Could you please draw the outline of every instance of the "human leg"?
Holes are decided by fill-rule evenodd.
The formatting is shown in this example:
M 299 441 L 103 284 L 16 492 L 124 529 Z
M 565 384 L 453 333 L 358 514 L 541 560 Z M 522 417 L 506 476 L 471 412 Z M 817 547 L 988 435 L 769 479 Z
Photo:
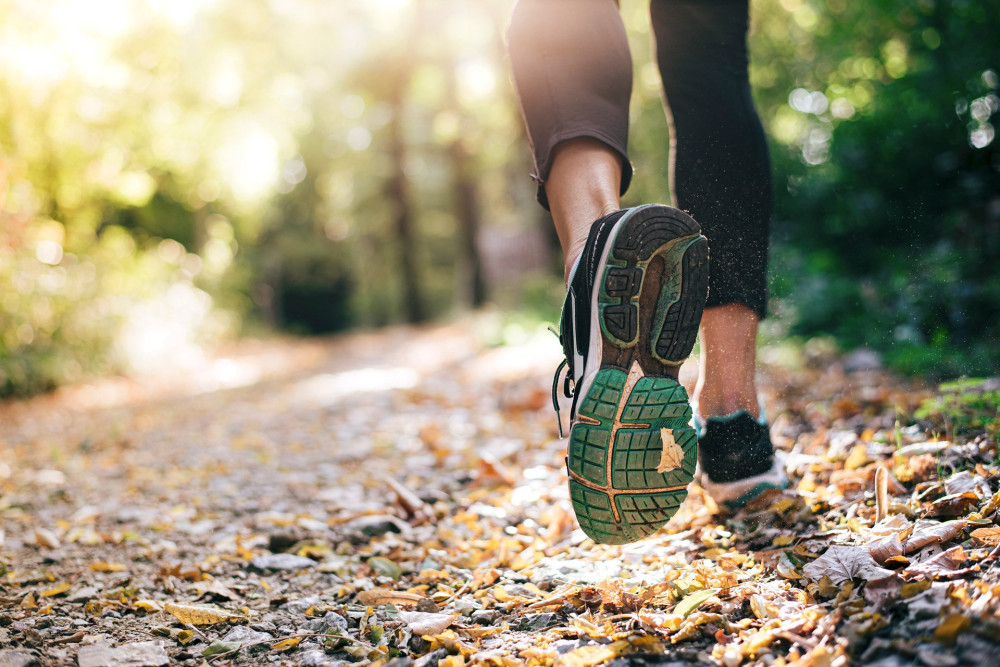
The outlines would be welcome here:
M 571 499 L 582 529 L 598 542 L 630 542 L 654 532 L 675 514 L 694 472 L 697 444 L 686 393 L 677 380 L 678 368 L 693 347 L 707 288 L 707 244 L 694 220 L 676 208 L 654 205 L 617 211 L 619 194 L 627 187 L 632 168 L 625 157 L 631 70 L 627 41 L 615 3 L 610 0 L 521 0 L 515 9 L 508 35 L 513 72 L 535 158 L 540 203 L 551 209 L 565 253 L 568 291 L 559 328 L 568 366 L 565 394 L 573 399 L 567 461 Z
M 699 361 L 699 375 L 694 395 L 701 416 L 727 415 L 744 409 L 755 418 L 760 417 L 755 379 L 756 363 L 756 344 L 758 315 L 743 304 L 731 303 L 704 310 L 701 326 L 701 353 Z
M 512 71 L 533 153 L 539 202 L 551 211 L 563 252 L 567 279 L 595 220 L 619 208 L 619 198 L 630 182 L 633 169 L 627 159 L 628 113 L 632 79 L 632 66 L 627 39 L 615 0 L 519 0 L 513 9 L 508 30 L 508 45 Z
M 746 40 L 748 21 L 748 0 L 717 0 L 711 3 L 680 0 L 651 0 L 651 16 L 656 38 L 656 49 L 673 135 L 671 182 L 679 207 L 689 211 L 698 220 L 709 240 L 712 261 L 708 302 L 702 322 L 701 373 L 694 397 L 702 416 L 725 415 L 742 409 L 757 417 L 758 408 L 754 378 L 757 323 L 766 313 L 766 269 L 771 198 L 770 168 L 764 134 L 750 94 Z
M 703 227 L 711 248 L 710 292 L 701 326 L 700 374 L 693 398 L 699 412 L 701 484 L 720 504 L 737 506 L 767 489 L 786 484 L 780 460 L 775 457 L 767 426 L 760 418 L 755 380 L 757 325 L 766 312 L 766 269 L 771 198 L 770 166 L 762 128 L 752 102 L 747 71 L 746 35 L 748 24 L 748 0 L 718 0 L 709 3 L 690 0 L 650 0 L 657 55 L 672 132 L 670 179 L 679 206 L 690 211 Z
M 619 185 L 621 181 L 622 161 L 619 154 L 602 142 L 588 137 L 582 137 L 564 141 L 555 147 L 551 170 L 544 186 L 553 220 L 563 252 L 564 264 L 564 277 L 568 285 L 571 270 L 585 245 L 592 225 L 594 221 L 615 211 L 620 208 Z

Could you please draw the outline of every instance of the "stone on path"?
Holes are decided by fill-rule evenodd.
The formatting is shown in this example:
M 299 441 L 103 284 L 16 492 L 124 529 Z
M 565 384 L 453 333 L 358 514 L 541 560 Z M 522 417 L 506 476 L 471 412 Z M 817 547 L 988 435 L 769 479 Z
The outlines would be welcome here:
M 221 641 L 226 642 L 235 642 L 243 646 L 250 644 L 257 644 L 261 642 L 274 642 L 274 635 L 252 629 L 246 626 L 235 626 L 223 637 Z
M 40 664 L 36 656 L 29 652 L 18 650 L 0 650 L 0 667 L 34 667 Z
M 312 649 L 301 653 L 298 657 L 298 664 L 302 667 L 342 667 L 348 663 L 343 660 L 336 660 L 332 658 L 323 651 L 318 649 Z
M 115 647 L 95 645 L 85 646 L 80 649 L 77 660 L 79 667 L 161 667 L 169 664 L 169 656 L 160 643 L 155 641 L 126 644 Z
M 292 571 L 315 566 L 316 562 L 309 558 L 286 553 L 278 553 L 259 556 L 252 559 L 251 566 L 259 570 L 269 570 Z

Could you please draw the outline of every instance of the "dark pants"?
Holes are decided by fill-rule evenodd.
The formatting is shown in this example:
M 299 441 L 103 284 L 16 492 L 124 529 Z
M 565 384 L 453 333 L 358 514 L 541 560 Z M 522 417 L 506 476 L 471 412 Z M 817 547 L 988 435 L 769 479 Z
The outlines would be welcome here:
M 708 307 L 737 303 L 745 304 L 763 318 L 767 304 L 766 269 L 771 198 L 770 164 L 762 128 L 752 101 L 747 71 L 748 0 L 650 0 L 652 25 L 671 133 L 670 187 L 678 207 L 689 211 L 702 227 L 711 247 Z M 622 195 L 626 191 L 633 173 L 627 150 L 629 103 L 632 81 L 632 64 L 626 35 L 615 0 L 519 0 L 513 11 L 507 37 L 514 78 L 534 156 L 540 203 L 547 208 L 544 185 L 552 164 L 553 148 L 562 141 L 583 137 L 597 138 L 623 156 Z

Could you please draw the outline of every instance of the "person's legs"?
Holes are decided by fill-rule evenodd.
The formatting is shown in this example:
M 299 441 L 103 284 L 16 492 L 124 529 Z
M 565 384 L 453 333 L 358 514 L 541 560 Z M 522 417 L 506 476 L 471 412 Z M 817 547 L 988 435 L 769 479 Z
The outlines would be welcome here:
M 565 278 L 568 284 L 570 272 L 585 245 L 592 225 L 595 220 L 620 208 L 619 186 L 621 181 L 622 157 L 603 142 L 587 137 L 563 141 L 555 147 L 551 170 L 544 186 L 553 220 L 563 250 Z
M 678 369 L 693 348 L 708 286 L 708 248 L 697 222 L 672 206 L 650 205 L 618 210 L 619 198 L 633 173 L 626 157 L 631 61 L 625 31 L 614 0 L 520 0 L 513 13 L 508 38 L 513 73 L 534 155 L 540 203 L 551 210 L 565 254 L 567 289 L 558 333 L 566 356 L 564 394 L 573 399 L 567 458 L 570 498 L 582 529 L 597 542 L 620 543 L 637 540 L 658 530 L 675 512 L 686 495 L 697 462 L 697 438 L 686 391 L 677 380 Z M 553 405 L 558 413 L 559 369 L 553 383 Z
M 728 415 L 746 409 L 755 419 L 759 417 L 757 391 L 755 382 L 756 356 L 757 314 L 744 305 L 734 303 L 704 310 L 701 325 L 701 350 L 698 381 L 694 393 L 694 400 L 702 417 Z
M 766 313 L 766 269 L 771 196 L 770 166 L 763 131 L 750 94 L 746 40 L 748 17 L 748 0 L 717 0 L 709 3 L 690 0 L 651 0 L 651 16 L 656 38 L 656 49 L 674 141 L 670 178 L 678 206 L 689 211 L 702 226 L 710 244 L 711 266 L 708 300 L 702 322 L 701 372 L 694 397 L 702 416 L 725 415 L 744 409 L 756 418 L 758 410 L 754 378 L 757 323 Z
M 519 0 L 512 11 L 508 33 L 508 46 L 512 72 L 533 153 L 539 202 L 551 211 L 563 251 L 567 278 L 595 220 L 619 207 L 619 198 L 631 180 L 632 168 L 627 158 L 628 119 L 633 67 L 626 34 L 615 0 Z

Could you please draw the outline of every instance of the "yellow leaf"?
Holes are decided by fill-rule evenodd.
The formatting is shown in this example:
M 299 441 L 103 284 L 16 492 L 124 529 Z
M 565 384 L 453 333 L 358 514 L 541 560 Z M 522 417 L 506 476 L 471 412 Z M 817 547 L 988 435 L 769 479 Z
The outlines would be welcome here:
M 20 604 L 21 608 L 36 608 L 37 606 L 33 593 L 29 592 L 22 600 Z
M 951 614 L 940 623 L 935 630 L 934 637 L 937 640 L 947 644 L 953 644 L 959 634 L 969 629 L 972 624 L 971 619 L 960 614 Z
M 781 514 L 791 509 L 795 505 L 795 501 L 789 498 L 785 498 L 773 504 L 768 510 Z
M 684 455 L 684 451 L 675 441 L 672 430 L 667 428 L 661 428 L 661 437 L 662 445 L 661 458 L 656 470 L 659 473 L 664 473 L 681 467 Z
M 848 470 L 855 470 L 865 465 L 868 461 L 866 446 L 862 444 L 860 444 L 853 447 L 851 452 L 844 463 L 844 468 Z
M 273 651 L 286 651 L 295 647 L 302 641 L 302 637 L 291 637 L 271 645 L 270 649 Z
M 49 604 L 41 608 L 37 611 L 37 615 L 45 615 L 53 613 L 53 605 Z
M 176 631 L 176 635 L 174 635 L 178 642 L 185 645 L 192 641 L 194 637 L 194 631 L 187 629 Z
M 155 613 L 163 610 L 163 605 L 154 600 L 146 599 L 138 600 L 133 603 L 133 607 L 146 611 L 148 613 Z
M 1000 527 L 986 527 L 973 530 L 970 536 L 982 542 L 991 545 L 995 545 L 1000 543 Z
M 39 597 L 50 597 L 60 595 L 68 591 L 71 587 L 70 582 L 64 582 L 52 588 L 42 591 L 39 595 Z
M 912 597 L 930 588 L 932 583 L 928 580 L 923 580 L 921 581 L 907 583 L 902 586 L 900 590 L 900 594 L 902 598 L 907 599 Z
M 173 615 L 182 623 L 189 623 L 196 626 L 201 625 L 210 625 L 222 623 L 232 620 L 244 620 L 245 617 L 240 616 L 223 609 L 206 605 L 182 605 L 168 602 L 164 606 L 164 610 Z
M 89 569 L 96 572 L 117 572 L 124 571 L 126 568 L 124 564 L 119 563 L 98 561 L 90 564 Z
M 465 667 L 465 658 L 461 655 L 450 655 L 438 661 L 438 667 Z
M 780 547 L 789 545 L 794 542 L 796 538 L 790 535 L 783 535 L 775 538 L 772 542 L 773 546 Z
M 554 667 L 591 667 L 611 660 L 619 656 L 629 645 L 628 640 L 620 640 L 610 644 L 585 646 L 568 652 L 556 658 Z

